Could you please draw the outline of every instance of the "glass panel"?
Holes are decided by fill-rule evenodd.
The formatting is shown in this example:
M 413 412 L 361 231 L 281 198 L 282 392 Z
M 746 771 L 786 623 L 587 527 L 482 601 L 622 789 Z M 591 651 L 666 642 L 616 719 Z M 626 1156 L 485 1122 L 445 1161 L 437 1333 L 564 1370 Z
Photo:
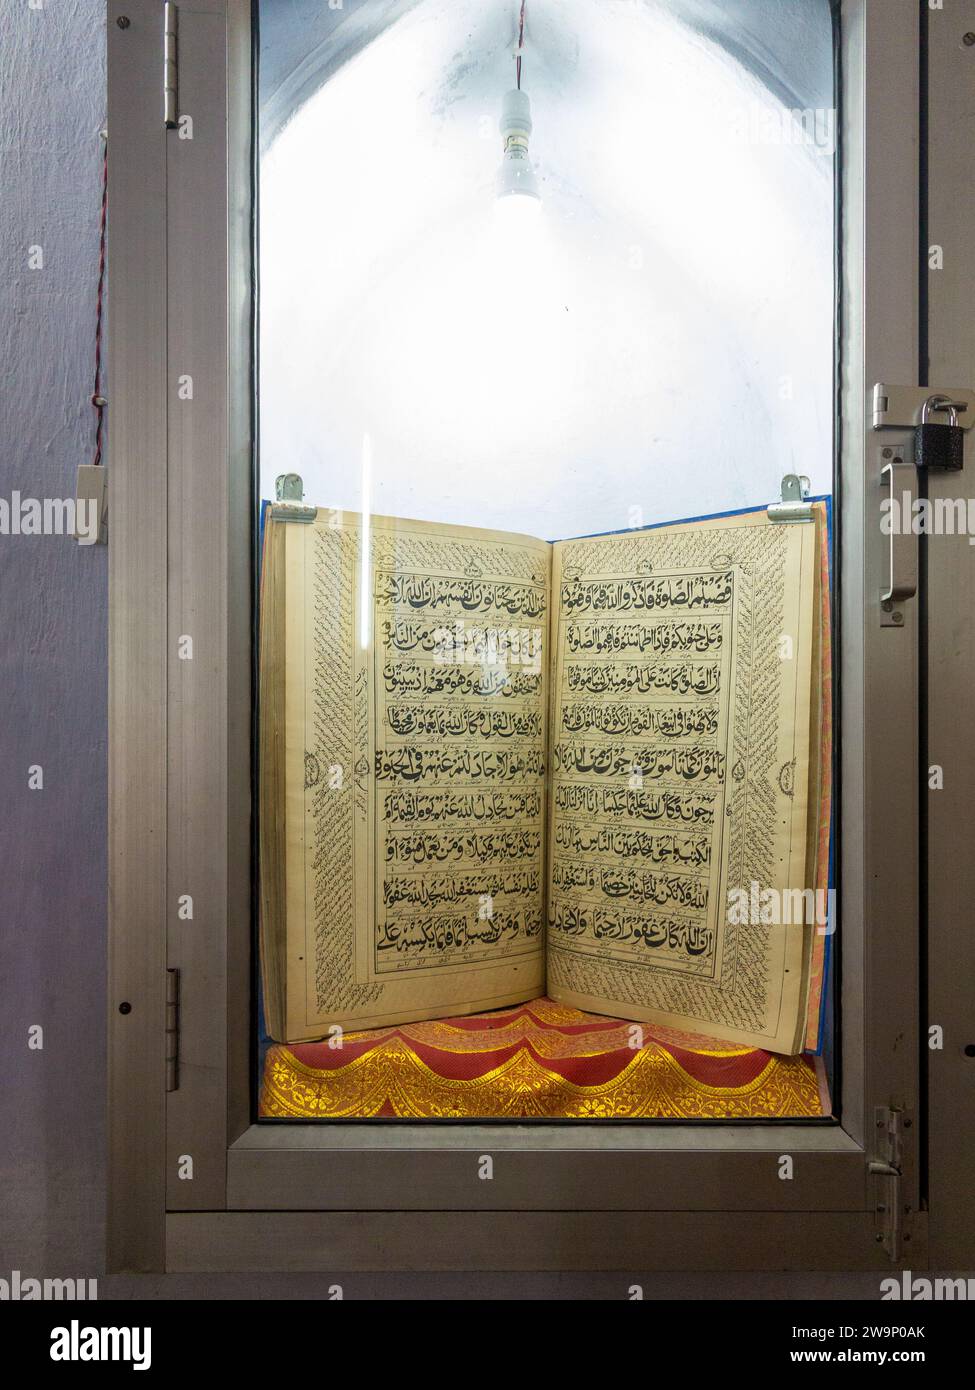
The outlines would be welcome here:
M 387 514 L 535 532 L 551 539 L 748 506 L 775 496 L 783 472 L 807 474 L 816 493 L 830 492 L 832 463 L 833 203 L 831 37 L 827 3 L 718 6 L 530 0 L 521 83 L 531 102 L 530 156 L 542 196 L 537 210 L 496 199 L 502 98 L 514 83 L 517 4 L 425 0 L 345 12 L 314 4 L 318 27 L 300 26 L 293 4 L 263 3 L 260 30 L 273 55 L 263 84 L 260 224 L 262 494 L 271 497 L 277 473 L 298 470 L 316 501 L 358 510 L 363 435 L 372 438 L 373 508 Z M 710 35 L 724 11 L 726 43 Z
M 317 573 L 315 556 L 334 544 L 336 577 L 327 624 L 357 628 L 363 657 L 349 657 L 350 690 L 370 688 L 362 722 L 420 720 L 449 754 L 457 719 L 534 731 L 551 769 L 582 756 L 578 740 L 557 741 L 582 717 L 596 746 L 628 750 L 612 784 L 630 809 L 586 823 L 602 849 L 581 845 L 579 823 L 545 824 L 545 797 L 580 803 L 581 783 L 542 780 L 539 807 L 505 814 L 553 894 L 562 837 L 572 837 L 577 862 L 610 874 L 606 853 L 674 867 L 675 857 L 711 855 L 700 922 L 686 900 L 653 920 L 683 970 L 695 964 L 687 932 L 701 928 L 699 974 L 728 972 L 731 947 L 706 914 L 731 891 L 727 845 L 714 836 L 724 814 L 734 841 L 735 775 L 750 789 L 750 758 L 733 754 L 743 595 L 757 579 L 736 549 L 707 552 L 707 566 L 728 571 L 727 615 L 699 640 L 725 644 L 709 678 L 697 652 L 683 674 L 668 665 L 671 702 L 661 709 L 666 645 L 690 640 L 672 586 L 705 563 L 706 542 L 687 537 L 642 556 L 624 602 L 664 612 L 625 637 L 619 608 L 610 637 L 658 660 L 595 665 L 610 682 L 651 682 L 647 698 L 616 692 L 631 741 L 613 725 L 605 691 L 587 708 L 564 693 L 585 674 L 570 661 L 582 630 L 567 621 L 573 603 L 595 620 L 597 609 L 564 586 L 585 583 L 573 551 L 555 552 L 556 580 L 508 532 L 559 542 L 762 507 L 778 495 L 784 473 L 806 474 L 814 496 L 833 490 L 834 203 L 832 29 L 827 0 L 526 0 L 396 0 L 334 10 L 315 0 L 260 0 L 260 493 L 271 500 L 279 474 L 300 473 L 322 540 L 281 538 L 276 574 Z M 521 1056 L 584 1087 L 622 1075 L 629 1050 L 656 1047 L 682 1079 L 647 1115 L 721 1091 L 705 1027 L 628 1034 L 625 1002 L 582 1023 L 567 1005 L 540 1004 L 530 1019 L 416 1024 L 404 1047 L 440 1076 L 452 1043 L 471 1076 Z M 789 541 L 808 588 L 787 592 L 803 615 L 803 673 L 787 687 L 809 704 L 799 768 L 809 767 L 808 839 L 824 893 L 828 851 L 829 715 L 820 720 L 820 611 L 810 575 L 822 556 L 816 542 Z M 353 1084 L 324 1043 L 295 1069 L 282 1052 L 265 1069 L 264 1113 L 282 1114 L 313 1086 L 320 1114 L 356 1113 L 339 1092 L 392 1064 L 364 1056 Z M 697 806 L 708 835 L 688 836 L 686 800 L 672 822 L 640 757 L 658 758 L 677 722 L 715 755 L 715 784 Z M 731 1036 L 723 1075 L 736 1083 L 707 1114 L 737 1114 L 731 1090 L 774 1113 L 821 1114 L 819 1077 L 811 1061 L 774 1063 L 784 1113 L 754 1081 L 769 1058 Z M 428 666 L 415 665 L 427 694 L 392 702 L 379 637 L 426 609 L 417 589 L 436 571 L 440 624 Z M 491 576 L 512 588 L 538 583 L 555 606 L 551 659 L 530 647 L 539 622 L 508 594 L 508 626 L 472 632 L 461 588 Z M 381 823 L 368 784 L 385 751 L 398 768 L 426 745 L 401 729 L 388 745 L 364 741 L 353 779 L 377 830 L 362 854 L 405 854 L 407 838 Z M 491 890 L 481 946 L 473 916 L 446 950 L 458 969 L 490 952 L 501 917 L 532 933 L 509 896 L 499 917 Z M 431 670 L 461 672 L 476 643 L 480 686 L 461 710 L 430 697 Z M 297 612 L 281 580 L 265 607 L 265 673 L 286 659 L 285 614 Z M 399 944 L 385 960 L 416 961 L 402 944 L 408 931 L 458 930 L 439 914 L 393 913 Z M 495 532 L 455 575 L 457 537 L 423 530 L 428 522 Z M 484 825 L 451 851 L 466 871 L 501 844 Z M 346 760 L 312 749 L 311 787 L 345 776 L 356 759 L 351 743 Z M 302 659 L 338 670 L 346 652 L 309 628 Z M 268 680 L 261 719 L 294 717 L 283 688 Z M 595 937 L 631 932 L 636 919 L 619 907 L 596 922 Z M 605 549 L 592 574 L 612 577 L 637 542 Z M 445 1114 L 465 1114 L 460 1073 L 437 1093 Z M 537 718 L 517 693 L 543 667 L 555 704 L 539 683 Z M 475 710 L 489 669 L 504 668 L 494 703 Z M 411 854 L 441 852 L 414 821 Z M 687 744 L 670 759 L 671 779 L 689 778 Z M 298 955 L 293 978 L 314 993 L 313 967 Z M 395 571 L 416 566 L 420 532 L 429 562 L 412 580 Z M 784 759 L 775 794 L 797 802 Z M 539 664 L 518 669 L 524 642 Z M 381 868 L 368 892 L 388 889 Z M 448 773 L 429 784 L 449 793 Z

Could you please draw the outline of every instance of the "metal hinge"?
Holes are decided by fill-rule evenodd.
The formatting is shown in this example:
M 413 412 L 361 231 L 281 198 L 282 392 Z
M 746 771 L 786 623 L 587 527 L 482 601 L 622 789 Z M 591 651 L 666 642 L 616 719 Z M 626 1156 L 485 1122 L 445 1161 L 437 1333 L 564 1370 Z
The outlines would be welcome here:
M 881 1244 L 892 1262 L 898 1261 L 904 1233 L 904 1211 L 902 1187 L 904 1110 L 896 1107 L 876 1107 L 875 1112 L 875 1150 L 877 1157 L 868 1163 L 872 1194 L 875 1204 L 875 1240 Z
M 175 128 L 178 122 L 178 15 L 177 6 L 170 0 L 166 0 L 163 9 L 164 44 L 163 61 L 163 89 L 164 123 L 167 128 Z
M 166 1010 L 165 1021 L 166 1091 L 170 1092 L 178 1089 L 179 1077 L 179 969 L 168 967 L 166 987 Z

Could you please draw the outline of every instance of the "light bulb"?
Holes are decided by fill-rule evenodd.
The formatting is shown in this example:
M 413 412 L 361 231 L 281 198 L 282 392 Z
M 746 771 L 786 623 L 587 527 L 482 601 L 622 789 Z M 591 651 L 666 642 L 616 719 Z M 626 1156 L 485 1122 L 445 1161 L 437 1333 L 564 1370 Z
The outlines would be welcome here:
M 499 127 L 504 143 L 502 161 L 498 174 L 497 195 L 499 202 L 505 202 L 514 197 L 525 199 L 537 204 L 540 198 L 536 178 L 529 154 L 528 144 L 532 129 L 529 97 L 518 88 L 505 93 Z
M 497 243 L 510 257 L 524 254 L 527 242 L 534 244 L 539 235 L 542 218 L 542 204 L 537 196 L 500 196 L 495 200 L 493 220 Z

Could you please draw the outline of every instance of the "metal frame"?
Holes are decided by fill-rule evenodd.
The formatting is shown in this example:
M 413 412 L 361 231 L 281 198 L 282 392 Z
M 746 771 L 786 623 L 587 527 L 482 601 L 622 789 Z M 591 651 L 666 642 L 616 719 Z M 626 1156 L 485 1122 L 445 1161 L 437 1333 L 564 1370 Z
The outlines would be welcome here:
M 842 1125 L 574 1125 L 251 1124 L 250 697 L 252 483 L 250 458 L 251 76 L 249 0 L 183 0 L 179 5 L 179 110 L 194 117 L 192 141 L 162 126 L 162 7 L 158 0 L 108 0 L 111 251 L 111 848 L 109 1267 L 113 1269 L 889 1269 L 868 1162 L 882 1156 L 875 1109 L 895 1106 L 904 1117 L 900 1195 L 910 1265 L 925 1268 L 927 1223 L 919 1182 L 918 679 L 918 614 L 910 603 L 898 628 L 878 621 L 884 545 L 879 526 L 879 442 L 868 412 L 874 382 L 914 380 L 918 355 L 919 0 L 842 0 L 841 465 L 837 513 L 840 772 Z M 181 970 L 179 1089 L 165 1095 L 165 967 Z M 932 1082 L 934 1158 L 940 1166 L 949 1100 Z M 958 980 L 940 972 L 930 981 L 960 1008 Z M 494 1181 L 478 1181 L 477 1160 L 494 1154 Z M 794 1155 L 795 1179 L 780 1181 L 778 1156 Z M 178 399 L 177 377 L 193 375 L 193 400 Z M 193 660 L 178 659 L 177 640 L 192 635 Z M 192 921 L 176 912 L 182 894 L 193 895 Z M 972 380 L 970 355 L 949 376 Z M 909 444 L 909 432 L 892 433 L 882 443 Z M 959 194 L 945 163 L 946 199 Z
M 975 935 L 971 927 L 975 898 L 975 861 L 970 848 L 971 790 L 975 784 L 975 744 L 967 718 L 975 674 L 973 551 L 965 535 L 922 538 L 922 645 L 927 664 L 921 770 L 922 845 L 927 868 L 922 884 L 922 920 L 928 942 L 922 1038 L 931 1024 L 944 1029 L 943 1049 L 925 1049 L 929 1121 L 927 1167 L 932 1257 L 940 1268 L 975 1266 L 975 1218 L 970 1167 L 962 1159 L 975 1153 L 975 1057 L 964 1050 L 975 1045 L 970 985 L 975 976 Z M 956 380 L 975 386 L 975 186 L 971 179 L 957 179 L 958 160 L 970 147 L 971 123 L 962 94 L 971 90 L 975 60 L 975 0 L 959 0 L 950 11 L 925 13 L 928 36 L 927 126 L 924 152 L 928 175 L 922 246 L 943 246 L 945 270 L 930 269 L 924 257 L 920 292 L 928 307 L 919 365 L 921 384 Z M 975 466 L 970 437 L 966 436 L 966 467 L 962 474 L 929 474 L 926 493 L 932 499 L 974 496 L 971 472 Z M 929 790 L 928 769 L 933 763 L 945 766 L 945 789 Z

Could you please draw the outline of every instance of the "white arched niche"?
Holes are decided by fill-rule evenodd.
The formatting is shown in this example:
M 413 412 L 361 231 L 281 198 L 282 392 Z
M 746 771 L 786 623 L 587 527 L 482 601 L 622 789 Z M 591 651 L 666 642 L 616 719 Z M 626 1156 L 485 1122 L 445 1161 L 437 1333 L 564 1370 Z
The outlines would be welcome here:
M 377 513 L 565 537 L 760 504 L 776 496 L 784 472 L 809 474 L 815 492 L 831 491 L 833 372 L 833 112 L 791 112 L 726 52 L 674 18 L 675 7 L 629 0 L 528 0 L 522 86 L 533 102 L 532 157 L 542 191 L 541 215 L 523 229 L 496 215 L 501 97 L 514 83 L 515 0 L 424 0 L 360 48 L 297 112 L 262 157 L 260 211 L 261 492 L 271 497 L 277 473 L 301 472 L 308 501 L 359 511 L 364 455 L 371 457 L 370 506 Z

